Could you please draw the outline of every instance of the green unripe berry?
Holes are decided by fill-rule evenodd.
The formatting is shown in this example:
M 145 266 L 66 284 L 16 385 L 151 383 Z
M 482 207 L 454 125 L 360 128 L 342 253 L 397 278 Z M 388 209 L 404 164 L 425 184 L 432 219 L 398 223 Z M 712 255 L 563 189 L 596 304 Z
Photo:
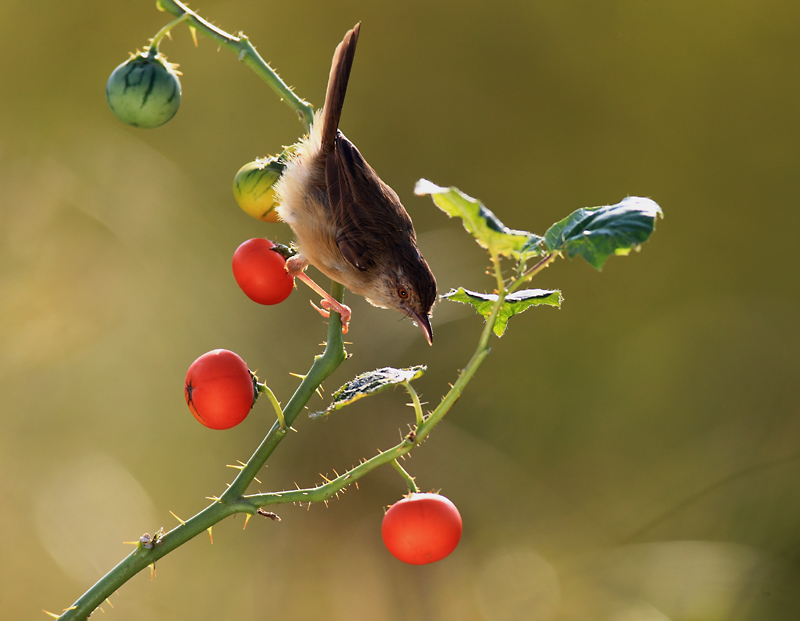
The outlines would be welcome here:
M 117 67 L 110 76 L 106 88 L 106 95 L 109 106 L 117 118 L 129 125 L 142 128 L 155 128 L 169 121 L 177 112 L 181 99 L 181 87 L 177 74 L 172 65 L 161 55 L 151 50 L 137 55 Z
M 279 158 L 273 157 L 267 158 L 261 158 L 244 165 L 236 174 L 233 185 L 234 197 L 241 208 L 252 217 L 268 222 L 279 222 L 278 216 L 275 210 L 277 204 L 274 187 L 286 166 Z

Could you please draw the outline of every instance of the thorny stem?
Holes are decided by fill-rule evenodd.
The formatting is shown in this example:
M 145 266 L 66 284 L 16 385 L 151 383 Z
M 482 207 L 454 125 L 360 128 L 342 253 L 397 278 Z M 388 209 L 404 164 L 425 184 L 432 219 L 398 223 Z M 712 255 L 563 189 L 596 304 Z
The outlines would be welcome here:
M 158 0 L 158 7 L 176 16 L 185 18 L 190 26 L 205 36 L 217 41 L 220 45 L 237 53 L 240 60 L 249 67 L 264 80 L 278 95 L 285 103 L 297 113 L 307 132 L 313 123 L 314 110 L 311 104 L 297 96 L 294 92 L 263 59 L 245 35 L 234 36 L 218 28 L 201 17 L 184 4 L 178 0 Z
M 506 296 L 499 258 L 493 254 L 492 261 L 498 285 L 498 298 L 486 323 L 475 352 L 437 408 L 426 418 L 397 445 L 381 452 L 332 480 L 312 488 L 255 494 L 242 497 L 239 503 L 239 511 L 252 513 L 261 507 L 276 504 L 321 502 L 330 498 L 349 485 L 379 466 L 395 461 L 411 451 L 425 439 L 458 399 L 466 386 L 490 351 L 488 344 L 497 316 Z
M 85 619 L 123 584 L 140 571 L 151 565 L 164 556 L 227 517 L 243 510 L 239 500 L 260 469 L 287 433 L 286 429 L 277 419 L 261 444 L 220 498 L 213 498 L 214 502 L 203 510 L 165 534 L 151 550 L 140 545 L 82 596 L 58 618 L 62 621 Z M 316 356 L 312 366 L 283 411 L 286 426 L 291 426 L 317 388 L 341 363 L 346 357 L 341 330 L 341 319 L 338 313 L 331 313 L 326 347 L 323 354 Z M 341 303 L 344 293 L 343 285 L 333 282 L 331 293 Z M 256 509 L 244 510 L 248 513 L 254 513 Z

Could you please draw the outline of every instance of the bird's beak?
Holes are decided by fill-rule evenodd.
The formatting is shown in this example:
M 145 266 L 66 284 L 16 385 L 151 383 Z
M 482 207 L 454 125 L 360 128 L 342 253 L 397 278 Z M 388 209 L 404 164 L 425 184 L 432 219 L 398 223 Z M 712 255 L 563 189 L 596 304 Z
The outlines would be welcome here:
M 414 319 L 417 324 L 421 329 L 429 345 L 432 345 L 433 338 L 433 334 L 432 329 L 428 315 L 421 315 L 416 312 L 411 312 Z

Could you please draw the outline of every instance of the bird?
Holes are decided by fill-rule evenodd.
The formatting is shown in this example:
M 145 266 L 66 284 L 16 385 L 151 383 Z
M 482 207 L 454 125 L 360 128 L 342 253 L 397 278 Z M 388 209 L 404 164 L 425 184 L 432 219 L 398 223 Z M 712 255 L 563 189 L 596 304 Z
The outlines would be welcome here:
M 310 265 L 377 307 L 395 310 L 412 319 L 421 329 L 428 343 L 432 345 L 433 335 L 430 318 L 437 294 L 435 277 L 419 250 L 412 221 L 394 190 L 381 180 L 356 147 L 338 128 L 361 26 L 360 22 L 345 35 L 334 52 L 324 106 L 316 112 L 309 133 L 301 139 L 289 157 L 282 175 L 276 186 L 278 216 L 292 228 L 298 253 L 287 260 L 287 271 L 307 284 L 324 298 L 318 311 L 326 317 L 332 310 L 341 314 L 343 333 L 347 332 L 351 314 L 350 309 L 337 301 L 305 274 L 304 270 Z

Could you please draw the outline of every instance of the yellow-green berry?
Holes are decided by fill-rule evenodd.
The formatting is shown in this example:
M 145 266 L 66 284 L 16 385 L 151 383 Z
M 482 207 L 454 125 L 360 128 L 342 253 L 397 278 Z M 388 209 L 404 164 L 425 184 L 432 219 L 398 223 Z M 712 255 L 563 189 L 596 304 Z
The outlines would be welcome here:
M 279 218 L 275 210 L 278 204 L 276 199 L 274 186 L 280 177 L 285 167 L 284 163 L 274 156 L 266 158 L 261 158 L 244 165 L 236 174 L 233 185 L 234 197 L 241 208 L 248 214 L 257 219 L 267 222 L 278 222 Z

